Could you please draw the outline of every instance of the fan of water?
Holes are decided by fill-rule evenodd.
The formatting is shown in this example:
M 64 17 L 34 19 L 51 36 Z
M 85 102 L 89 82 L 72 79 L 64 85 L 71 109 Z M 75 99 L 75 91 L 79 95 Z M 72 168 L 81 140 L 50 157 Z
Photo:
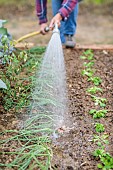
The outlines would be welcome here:
M 64 59 L 60 37 L 58 28 L 56 26 L 53 32 L 51 39 L 49 43 L 45 54 L 43 60 L 40 70 L 37 72 L 36 77 L 36 83 L 35 88 L 33 92 L 32 99 L 33 99 L 32 108 L 30 114 L 32 121 L 35 124 L 37 121 L 37 117 L 39 120 L 39 124 L 41 123 L 45 123 L 46 121 L 46 128 L 48 124 L 49 125 L 56 129 L 63 126 L 64 125 L 64 121 L 66 118 L 67 110 L 66 81 L 66 75 L 65 68 Z

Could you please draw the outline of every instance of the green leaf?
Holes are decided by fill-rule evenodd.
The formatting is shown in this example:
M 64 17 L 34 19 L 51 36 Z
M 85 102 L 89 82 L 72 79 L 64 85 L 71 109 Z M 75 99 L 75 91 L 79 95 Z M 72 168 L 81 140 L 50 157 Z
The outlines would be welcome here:
M 109 144 L 109 141 L 108 140 L 104 140 L 105 145 L 106 144 Z
M 0 79 L 0 88 L 7 89 L 7 87 L 5 83 Z
M 5 35 L 7 35 L 7 29 L 2 27 L 0 29 L 0 34 Z
M 105 129 L 103 124 L 99 123 L 97 123 L 95 124 L 96 132 L 101 132 L 99 133 L 104 132 Z
M 89 80 L 87 81 L 91 81 L 95 84 L 93 85 L 99 86 L 97 85 L 101 84 L 102 81 L 100 77 L 91 77 L 87 79 Z
M 94 70 L 91 69 L 91 68 L 87 68 L 84 70 L 82 70 L 82 75 L 86 75 L 86 76 L 90 77 L 94 74 Z
M 105 107 L 107 105 L 103 103 L 100 103 L 101 108 L 102 107 Z
M 87 89 L 87 93 L 88 92 L 92 94 L 96 94 L 99 90 L 99 92 L 102 92 L 102 89 L 97 87 L 98 86 L 94 86 L 92 87 Z
M 98 164 L 97 166 L 100 170 L 101 169 L 103 168 L 102 164 Z
M 99 142 L 96 144 L 100 147 L 103 145 L 101 144 L 103 143 Z
M 87 62 L 89 63 L 85 62 L 84 61 L 84 66 L 88 68 L 92 67 L 94 64 L 94 62 Z
M 1 20 L 0 18 L 0 27 L 1 29 L 6 22 L 7 24 L 7 20 Z
M 86 56 L 80 56 L 81 59 L 86 59 Z
M 97 111 L 95 109 L 91 109 L 89 112 L 91 114 L 93 114 Z

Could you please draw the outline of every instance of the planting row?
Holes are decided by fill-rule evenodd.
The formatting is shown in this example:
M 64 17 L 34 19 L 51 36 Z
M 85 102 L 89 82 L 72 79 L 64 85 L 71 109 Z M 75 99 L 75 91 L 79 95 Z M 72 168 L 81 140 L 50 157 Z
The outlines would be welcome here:
M 87 81 L 89 82 L 89 87 L 90 88 L 86 89 L 87 95 L 89 95 L 90 96 L 92 101 L 94 102 L 95 108 L 91 108 L 89 111 L 89 114 L 92 115 L 93 120 L 94 118 L 95 133 L 93 138 L 93 142 L 97 145 L 98 148 L 93 152 L 93 155 L 95 158 L 100 160 L 100 163 L 96 166 L 100 169 L 105 170 L 109 170 L 113 169 L 113 157 L 107 152 L 106 151 L 106 147 L 109 143 L 108 139 L 109 135 L 105 133 L 105 129 L 104 124 L 101 124 L 100 121 L 101 118 L 105 118 L 106 120 L 106 114 L 110 111 L 106 109 L 107 99 L 100 96 L 102 95 L 99 95 L 103 93 L 103 89 L 98 86 L 101 85 L 102 81 L 103 80 L 99 77 L 95 75 L 96 70 L 94 68 L 95 61 L 94 54 L 91 50 L 88 50 L 84 52 L 82 56 L 79 57 L 84 60 L 86 61 L 83 63 L 84 67 L 84 70 L 82 70 L 82 75 L 87 77 Z
M 42 60 L 42 54 L 46 49 L 41 47 L 42 48 L 37 47 L 29 50 L 22 51 L 15 48 L 12 41 L 8 37 L 7 35 L 1 35 L 0 44 L 0 102 L 0 113 L 1 111 L 0 117 L 4 116 L 4 119 L 1 118 L 1 128 L 3 125 L 3 130 L 0 134 L 0 145 L 1 143 L 0 150 L 0 169 L 20 169 L 24 170 L 28 169 L 48 169 L 50 166 L 52 152 L 48 145 L 51 142 L 48 137 L 51 132 L 49 128 L 45 128 L 45 125 L 39 126 L 38 123 L 33 124 L 33 120 L 29 119 L 24 121 L 25 125 L 17 129 L 17 125 L 19 121 L 17 117 L 21 117 L 21 119 L 26 115 L 26 111 L 30 110 L 31 106 L 32 90 L 34 86 L 35 82 L 35 73 L 37 69 L 39 69 L 40 64 Z M 37 119 L 35 115 L 35 120 L 42 119 L 42 117 L 39 117 L 37 113 Z M 16 124 L 13 123 L 16 122 Z

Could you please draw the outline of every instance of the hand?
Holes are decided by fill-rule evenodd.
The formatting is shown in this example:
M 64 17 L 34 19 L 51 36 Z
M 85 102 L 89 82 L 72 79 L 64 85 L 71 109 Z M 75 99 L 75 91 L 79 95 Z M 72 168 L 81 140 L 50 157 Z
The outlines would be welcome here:
M 51 21 L 49 27 L 51 31 L 53 29 L 55 24 L 59 25 L 57 26 L 60 27 L 60 23 L 62 19 L 62 15 L 61 17 L 60 13 L 57 13 L 53 18 Z
M 42 24 L 41 25 L 40 30 L 41 34 L 45 35 L 47 32 L 46 33 L 45 28 L 48 26 L 46 25 L 48 24 L 44 23 Z

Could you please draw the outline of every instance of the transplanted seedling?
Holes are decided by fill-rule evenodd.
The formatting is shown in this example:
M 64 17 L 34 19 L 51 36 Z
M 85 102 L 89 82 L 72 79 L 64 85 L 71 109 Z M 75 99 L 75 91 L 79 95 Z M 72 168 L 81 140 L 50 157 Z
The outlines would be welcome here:
M 104 132 L 105 128 L 103 124 L 99 123 L 96 123 L 95 126 L 96 132 Z
M 106 134 L 102 135 L 96 135 L 95 133 L 93 140 L 93 142 L 97 144 L 99 147 L 103 147 L 103 144 L 109 144 L 108 137 L 110 136 Z
M 92 68 L 88 68 L 83 70 L 82 71 L 82 75 L 85 75 L 89 77 L 92 77 L 93 73 L 94 75 L 94 70 L 90 69 Z
M 107 152 L 103 149 L 97 149 L 93 152 L 93 156 L 96 156 L 94 157 L 100 158 L 101 163 L 100 163 L 96 166 L 100 169 L 105 170 L 112 170 L 113 168 L 113 157 Z
M 89 76 L 88 81 L 92 81 L 94 84 L 95 85 L 97 86 L 102 83 L 102 79 L 99 77 L 90 77 Z
M 95 87 L 88 88 L 87 91 L 88 92 L 92 94 L 96 94 L 98 92 L 102 92 L 102 89 L 97 87 L 98 86 L 93 86 Z
M 80 56 L 81 59 L 85 59 L 92 60 L 94 59 L 94 55 L 92 51 L 93 50 L 87 50 L 82 54 L 84 55 Z
M 107 102 L 106 98 L 96 97 L 98 96 L 91 95 L 92 98 L 95 103 L 95 105 L 100 105 L 101 107 L 105 107 L 107 105 L 105 103 Z
M 84 62 L 84 66 L 88 68 L 91 68 L 94 64 L 94 62 L 92 61 L 90 62 Z
M 95 109 L 91 109 L 89 112 L 89 114 L 93 115 L 94 120 L 95 119 L 105 117 L 107 113 L 107 110 L 98 110 L 98 111 Z

